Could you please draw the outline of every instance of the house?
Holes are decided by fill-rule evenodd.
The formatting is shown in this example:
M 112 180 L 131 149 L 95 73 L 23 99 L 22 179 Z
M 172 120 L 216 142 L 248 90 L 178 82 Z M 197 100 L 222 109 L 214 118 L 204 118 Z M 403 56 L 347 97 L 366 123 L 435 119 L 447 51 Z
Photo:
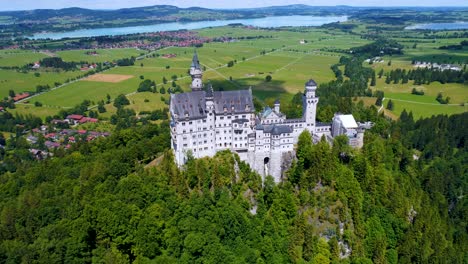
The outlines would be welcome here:
M 30 135 L 27 137 L 27 141 L 33 144 L 37 143 L 38 139 L 37 137 Z
M 32 65 L 32 69 L 36 69 L 40 68 L 40 62 L 35 62 L 33 66 Z
M 83 117 L 83 115 L 73 114 L 69 115 L 68 115 L 65 120 L 66 121 L 70 124 L 77 124 Z
M 59 143 L 50 141 L 46 141 L 45 144 L 46 147 L 50 149 L 51 148 L 57 148 L 61 146 Z
M 0 112 L 4 112 L 5 111 L 3 107 L 0 107 Z
M 78 122 L 81 124 L 88 123 L 88 122 L 93 123 L 97 123 L 98 121 L 98 119 L 94 118 L 86 117 L 81 118 Z
M 14 97 L 13 98 L 14 101 L 16 102 L 24 99 L 30 96 L 30 94 L 26 92 L 27 93 L 18 94 Z

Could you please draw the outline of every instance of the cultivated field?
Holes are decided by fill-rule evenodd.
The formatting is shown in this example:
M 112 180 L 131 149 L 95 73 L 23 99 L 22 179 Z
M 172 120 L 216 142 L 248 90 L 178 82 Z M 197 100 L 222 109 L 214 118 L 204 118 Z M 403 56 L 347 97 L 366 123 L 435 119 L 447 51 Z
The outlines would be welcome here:
M 343 54 L 336 51 L 364 45 L 371 42 L 358 36 L 337 30 L 314 29 L 284 30 L 265 30 L 225 27 L 198 30 L 200 36 L 218 36 L 243 37 L 243 39 L 230 42 L 217 42 L 207 43 L 197 50 L 201 64 L 204 68 L 204 82 L 212 84 L 215 89 L 252 89 L 254 96 L 268 103 L 278 98 L 284 101 L 289 101 L 295 93 L 302 91 L 307 80 L 312 78 L 319 83 L 329 82 L 335 78 L 330 66 L 338 62 Z M 40 102 L 51 112 L 76 105 L 87 99 L 94 104 L 101 100 L 105 100 L 107 93 L 113 98 L 120 94 L 127 94 L 131 100 L 131 107 L 137 112 L 164 107 L 161 96 L 168 98 L 167 94 L 162 95 L 158 92 L 163 86 L 166 91 L 171 85 L 172 79 L 176 77 L 176 84 L 181 86 L 187 92 L 190 82 L 188 71 L 195 48 L 170 47 L 155 52 L 158 56 L 137 60 L 134 66 L 118 67 L 35 97 L 30 99 L 30 103 Z M 387 101 L 392 98 L 395 104 L 394 115 L 398 116 L 405 107 L 416 116 L 428 116 L 438 113 L 450 114 L 466 111 L 460 104 L 468 101 L 467 86 L 462 84 L 436 84 L 414 86 L 411 81 L 407 84 L 385 84 L 384 78 L 378 79 L 375 89 L 384 91 Z M 437 41 L 406 38 L 400 39 L 405 47 L 405 54 L 398 56 L 383 56 L 384 62 L 364 65 L 373 68 L 377 73 L 382 68 L 386 72 L 397 68 L 412 69 L 411 60 L 420 56 L 461 56 L 464 60 L 467 56 L 462 52 L 442 51 L 437 48 L 442 45 L 455 44 L 460 40 L 442 39 Z M 41 77 L 35 77 L 33 73 L 23 74 L 10 71 L 3 73 L 0 69 L 0 95 L 5 96 L 10 88 L 16 91 L 33 90 L 37 84 L 50 83 L 70 78 L 79 73 L 41 73 Z M 132 49 L 98 49 L 94 55 L 91 50 L 58 51 L 57 55 L 68 61 L 104 62 L 120 58 L 140 55 L 143 51 Z M 158 93 L 137 94 L 136 90 L 143 79 L 150 79 L 157 84 Z M 454 106 L 439 105 L 435 99 L 440 91 L 444 97 L 449 96 Z M 426 92 L 425 96 L 416 96 L 410 94 L 413 87 Z M 108 112 L 101 116 L 109 116 L 116 110 L 107 104 Z M 162 54 L 175 54 L 175 58 L 164 58 Z M 265 79 L 267 74 L 273 78 L 269 83 Z M 235 62 L 232 67 L 226 67 L 229 61 Z M 31 109 L 17 108 L 21 111 L 27 112 Z M 418 43 L 413 49 L 413 41 Z M 146 97 L 151 102 L 143 102 Z M 392 65 L 386 65 L 391 59 Z M 300 40 L 306 40 L 301 45 Z M 163 83 L 164 77 L 168 83 Z M 369 99 L 375 102 L 375 98 Z
M 0 67 L 19 67 L 23 66 L 27 64 L 33 63 L 42 59 L 49 56 L 39 52 L 30 51 L 26 50 L 0 50 Z
M 134 77 L 133 75 L 129 75 L 111 74 L 94 74 L 82 80 L 84 81 L 99 82 L 114 83 L 118 83 Z
M 125 58 L 136 57 L 147 52 L 139 50 L 130 48 L 124 49 L 91 49 L 59 51 L 60 52 L 55 53 L 65 61 L 73 61 L 77 62 L 84 61 L 91 63 L 105 62 L 108 61 L 110 62 L 119 59 Z

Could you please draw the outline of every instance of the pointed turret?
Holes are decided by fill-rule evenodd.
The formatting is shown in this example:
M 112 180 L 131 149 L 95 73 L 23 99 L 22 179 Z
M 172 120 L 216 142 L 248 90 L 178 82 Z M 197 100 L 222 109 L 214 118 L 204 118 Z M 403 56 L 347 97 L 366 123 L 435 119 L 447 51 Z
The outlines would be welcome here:
M 190 69 L 190 74 L 192 78 L 192 83 L 191 85 L 192 91 L 198 91 L 202 90 L 203 86 L 202 79 L 202 75 L 203 73 L 201 68 L 200 65 L 197 52 L 195 50 L 192 61 Z
M 200 66 L 197 52 L 196 51 L 195 49 L 194 54 L 192 60 L 191 68 L 198 69 L 200 69 Z

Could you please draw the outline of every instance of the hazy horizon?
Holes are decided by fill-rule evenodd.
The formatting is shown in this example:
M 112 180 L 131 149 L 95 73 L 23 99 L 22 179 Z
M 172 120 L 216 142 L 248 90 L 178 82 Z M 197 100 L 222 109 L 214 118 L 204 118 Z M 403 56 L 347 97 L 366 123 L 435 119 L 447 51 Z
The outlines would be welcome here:
M 171 5 L 183 8 L 192 7 L 199 7 L 215 9 L 252 8 L 274 6 L 280 6 L 298 4 L 303 4 L 311 6 L 333 6 L 342 5 L 358 7 L 468 7 L 468 1 L 452 0 L 443 1 L 437 0 L 420 1 L 412 0 L 393 0 L 391 6 L 382 1 L 370 0 L 351 1 L 337 0 L 330 0 L 325 3 L 321 1 L 308 1 L 300 0 L 292 2 L 287 0 L 260 1 L 250 0 L 242 0 L 234 2 L 230 1 L 221 1 L 199 0 L 190 1 L 180 0 L 160 0 L 156 1 L 152 0 L 140 0 L 137 4 L 129 2 L 125 0 L 98 0 L 94 1 L 90 0 L 76 0 L 72 1 L 68 0 L 24 0 L 20 2 L 15 2 L 5 3 L 0 7 L 0 11 L 12 11 L 42 9 L 58 9 L 74 7 L 93 9 L 102 9 L 113 10 L 122 8 L 141 7 L 159 5 Z

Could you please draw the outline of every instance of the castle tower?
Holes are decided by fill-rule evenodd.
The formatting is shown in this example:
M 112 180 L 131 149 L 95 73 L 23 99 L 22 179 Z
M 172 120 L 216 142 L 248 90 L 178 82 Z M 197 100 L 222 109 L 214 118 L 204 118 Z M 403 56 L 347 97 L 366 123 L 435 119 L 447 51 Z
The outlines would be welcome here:
M 276 113 L 280 113 L 280 102 L 278 98 L 274 103 L 274 110 Z
M 190 74 L 192 78 L 192 82 L 191 87 L 192 91 L 201 91 L 203 86 L 202 79 L 202 75 L 203 73 L 201 68 L 200 65 L 196 51 L 195 51 L 193 56 L 192 63 L 190 69 Z
M 214 156 L 216 152 L 215 145 L 216 147 L 216 136 L 214 127 L 215 128 L 216 127 L 215 120 L 215 115 L 214 94 L 213 89 L 211 84 L 208 84 L 206 88 L 205 97 L 206 120 L 207 126 L 209 129 L 206 136 L 207 141 L 211 143 L 211 146 L 208 147 L 207 154 L 210 156 Z
M 310 79 L 305 85 L 305 93 L 303 97 L 303 117 L 305 121 L 306 125 L 306 127 L 310 132 L 314 132 L 315 130 L 316 112 L 319 99 L 316 95 L 317 84 L 314 80 Z

